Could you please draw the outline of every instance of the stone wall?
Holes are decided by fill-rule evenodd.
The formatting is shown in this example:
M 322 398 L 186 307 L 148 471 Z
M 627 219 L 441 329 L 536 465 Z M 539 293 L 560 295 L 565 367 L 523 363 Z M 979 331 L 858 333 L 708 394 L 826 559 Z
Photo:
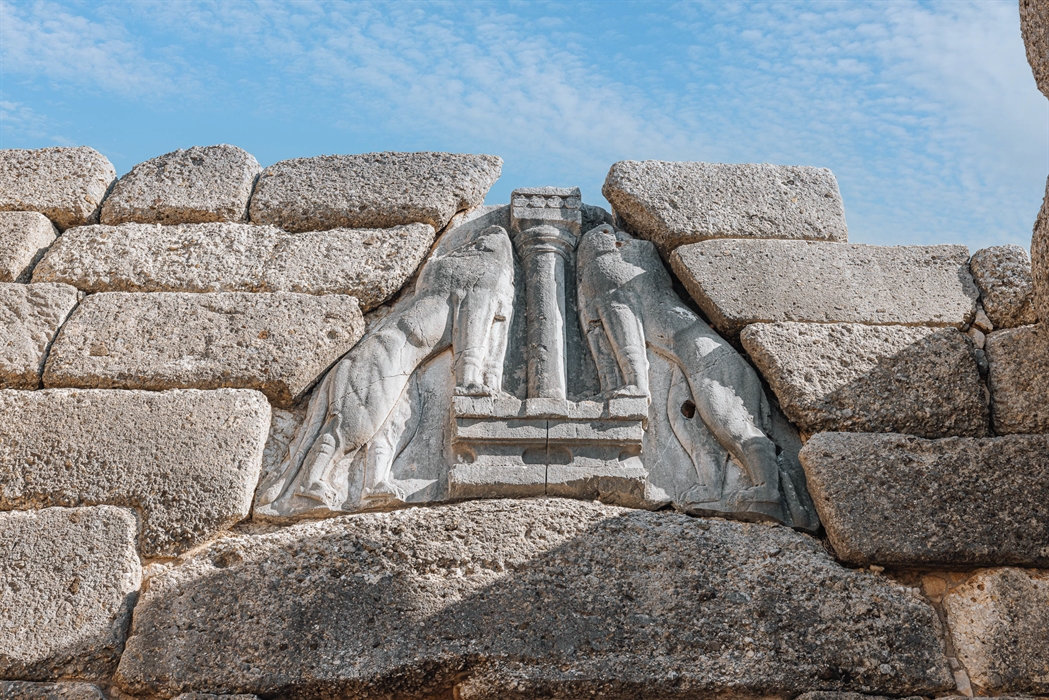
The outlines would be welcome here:
M 614 212 L 583 203 L 576 188 L 518 188 L 506 206 L 482 205 L 502 166 L 496 156 L 388 153 L 294 159 L 261 170 L 253 156 L 230 145 L 165 153 L 118 179 L 106 158 L 86 147 L 0 152 L 0 689 L 4 698 L 170 698 L 767 698 L 858 699 L 864 696 L 1049 695 L 1049 332 L 1037 320 L 1031 263 L 1020 247 L 876 246 L 849 244 L 844 206 L 830 170 L 803 167 L 633 161 L 613 164 L 603 190 Z

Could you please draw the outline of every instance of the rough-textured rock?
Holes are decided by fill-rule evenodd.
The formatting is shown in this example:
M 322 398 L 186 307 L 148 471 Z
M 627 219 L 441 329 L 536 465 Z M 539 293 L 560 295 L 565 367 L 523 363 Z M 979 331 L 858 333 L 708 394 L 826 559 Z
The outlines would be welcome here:
M 60 229 L 97 222 L 101 204 L 116 175 L 115 169 L 105 156 L 88 147 L 53 147 L 34 150 L 10 149 L 0 151 L 0 211 L 34 211 L 45 215 Z
M 137 523 L 132 510 L 101 505 L 93 508 L 53 508 L 37 511 L 0 513 L 0 677 L 30 680 L 71 679 L 95 680 L 109 676 L 119 657 L 141 578 L 141 568 L 135 549 Z
M 1049 693 L 1049 574 L 1007 568 L 981 571 L 948 593 L 943 602 L 956 651 L 972 682 L 987 693 Z
M 713 238 L 801 239 L 846 242 L 848 235 L 843 204 L 834 175 L 824 168 L 762 164 L 720 164 L 696 162 L 622 161 L 611 166 L 602 190 L 626 229 L 635 235 L 655 242 L 665 257 L 678 246 Z
M 813 436 L 799 453 L 820 518 L 839 557 L 848 563 L 902 566 L 976 566 L 999 565 L 1049 566 L 1049 436 L 1008 436 L 996 438 L 951 438 L 931 440 L 895 434 L 821 433 Z
M 248 515 L 269 426 L 270 406 L 259 392 L 243 390 L 145 392 L 98 390 L 47 390 L 30 392 L 0 390 L 0 509 L 21 509 L 60 505 L 116 504 L 135 507 L 142 513 L 141 552 L 150 557 L 176 554 L 202 542 Z
M 1031 246 L 1031 252 L 1033 291 L 1035 311 L 1041 322 L 1049 324 L 1049 179 L 1047 179 L 1046 194 L 1034 227 Z
M 831 689 L 901 694 L 930 693 L 952 687 L 935 612 L 915 592 L 869 573 L 847 570 L 831 560 L 816 540 L 781 527 L 697 519 L 669 512 L 634 511 L 588 502 L 543 499 L 519 501 L 481 501 L 441 507 L 352 516 L 293 526 L 267 535 L 224 538 L 154 578 L 138 607 L 116 681 L 133 693 L 244 692 L 285 697 L 448 697 L 457 682 L 457 698 L 578 698 L 695 697 L 730 687 L 741 695 Z
M 987 436 L 989 423 L 986 392 L 981 381 L 972 340 L 956 329 L 848 324 L 775 323 L 750 325 L 741 332 L 741 342 L 772 388 L 784 412 L 802 431 L 897 432 L 932 438 L 958 435 Z
M 139 164 L 117 181 L 102 207 L 100 221 L 105 224 L 119 224 L 128 222 L 170 224 L 229 221 L 246 222 L 248 205 L 254 183 L 261 169 L 254 156 L 233 145 L 216 145 L 174 151 Z
M 414 153 L 381 152 L 356 155 L 331 155 L 281 161 L 263 170 L 251 199 L 250 216 L 253 223 L 274 225 L 295 232 L 341 228 L 386 228 L 422 221 L 441 231 L 457 212 L 481 206 L 489 189 L 501 173 L 502 159 L 494 156 L 426 152 Z
M 10 681 L 0 681 L 0 696 L 6 700 L 105 700 L 101 690 L 93 684 L 80 682 L 50 683 L 44 682 Z
M 77 304 L 80 294 L 75 288 L 62 284 L 32 284 L 0 283 L 0 389 L 34 389 L 39 387 L 48 351 L 60 327 Z
M 892 700 L 886 696 L 874 696 L 851 692 L 819 691 L 800 694 L 795 700 Z M 919 700 L 920 696 L 913 696 L 904 700 Z
M 1021 32 L 1025 43 L 1027 56 L 1040 91 L 1049 98 L 1049 5 L 1043 0 L 1020 0 Z
M 189 693 L 183 693 L 177 696 L 174 700 L 257 700 L 257 696 L 250 694 L 217 694 L 209 693 L 191 692 Z
M 1036 433 L 1049 433 L 1049 326 L 1038 324 L 991 333 L 986 340 L 986 352 L 989 366 L 988 383 L 991 394 L 993 425 L 997 434 Z
M 35 264 L 57 237 L 57 231 L 46 217 L 36 212 L 0 212 L 0 282 L 28 282 Z
M 735 335 L 747 324 L 780 321 L 861 323 L 871 325 L 915 325 L 964 327 L 974 318 L 978 291 L 968 269 L 969 256 L 966 246 L 881 246 L 795 241 L 710 240 L 678 248 L 669 256 L 674 270 L 718 330 Z
M 980 300 L 989 319 L 996 329 L 1012 328 L 1037 322 L 1033 304 L 1033 288 L 1030 260 L 1025 249 L 1015 244 L 991 247 L 977 251 L 970 260 L 970 269 L 980 292 Z
M 354 346 L 364 332 L 364 322 L 356 298 L 342 295 L 317 296 L 288 293 L 261 294 L 243 293 L 133 293 L 116 292 L 89 295 L 64 326 L 49 355 L 42 380 L 47 387 L 147 389 L 195 388 L 199 389 L 236 388 L 259 389 L 277 405 L 288 406 L 299 400 L 327 369 Z
M 379 306 L 399 290 L 427 256 L 436 234 L 428 224 L 415 224 L 385 229 L 342 229 L 291 235 L 274 227 L 227 223 L 213 223 L 165 227 L 135 224 L 83 227 L 65 232 L 35 269 L 34 280 L 70 283 L 83 291 L 172 292 L 293 292 L 313 294 L 347 294 L 358 298 L 365 312 Z

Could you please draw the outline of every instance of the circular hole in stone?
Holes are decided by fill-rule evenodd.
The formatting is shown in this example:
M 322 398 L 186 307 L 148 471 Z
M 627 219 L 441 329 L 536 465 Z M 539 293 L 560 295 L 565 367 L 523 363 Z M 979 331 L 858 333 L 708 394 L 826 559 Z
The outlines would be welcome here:
M 690 400 L 686 400 L 681 406 L 680 411 L 683 416 L 688 419 L 693 418 L 696 412 L 696 406 L 694 402 Z

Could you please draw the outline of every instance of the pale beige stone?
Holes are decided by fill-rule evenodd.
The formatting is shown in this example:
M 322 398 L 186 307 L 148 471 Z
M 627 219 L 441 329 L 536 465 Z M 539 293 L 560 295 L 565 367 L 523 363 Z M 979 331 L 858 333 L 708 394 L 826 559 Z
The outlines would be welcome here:
M 102 202 L 116 175 L 115 169 L 105 156 L 88 147 L 54 147 L 32 150 L 14 149 L 0 150 L 0 211 L 34 211 L 45 215 L 61 230 L 71 227 L 97 222 Z
M 988 384 L 991 394 L 993 425 L 997 434 L 1038 433 L 1049 433 L 1049 327 L 1039 324 L 994 332 L 987 336 L 986 351 L 989 365 Z
M 135 547 L 137 522 L 131 509 L 102 506 L 87 508 L 50 508 L 37 511 L 0 513 L 0 677 L 33 680 L 69 679 L 98 680 L 109 676 L 118 661 L 141 579 L 141 568 Z
M 175 151 L 138 164 L 117 181 L 101 208 L 100 223 L 114 225 L 128 222 L 170 224 L 228 221 L 241 222 L 247 221 L 247 207 L 255 180 L 261 169 L 254 156 L 235 146 L 223 144 Z
M 978 291 L 968 269 L 969 252 L 964 245 L 921 246 L 880 246 L 780 240 L 709 240 L 677 248 L 670 256 L 671 265 L 694 299 L 719 331 L 734 336 L 748 324 L 782 321 L 966 327 L 975 316 Z
M 981 295 L 980 301 L 993 327 L 980 329 L 986 332 L 996 329 L 1012 328 L 1037 322 L 1033 304 L 1033 285 L 1031 273 L 1031 264 L 1025 249 L 1015 244 L 991 247 L 977 251 L 970 261 L 970 268 Z M 977 322 L 980 316 L 978 311 Z
M 429 224 L 414 224 L 384 229 L 340 229 L 291 235 L 274 227 L 229 223 L 209 223 L 164 227 L 139 224 L 81 227 L 64 233 L 36 268 L 34 281 L 66 282 L 84 291 L 171 292 L 294 292 L 319 295 L 344 293 L 358 298 L 365 312 L 387 301 L 404 285 L 427 256 L 436 234 Z
M 46 283 L 32 284 L 0 283 L 0 389 L 34 389 L 39 387 L 46 357 L 57 332 L 77 304 L 80 296 L 76 289 L 67 285 Z
M 46 217 L 36 212 L 0 212 L 0 282 L 28 282 L 34 266 L 57 237 L 57 231 Z
M 290 406 L 303 397 L 329 367 L 354 346 L 364 332 L 364 322 L 356 298 L 342 295 L 317 296 L 287 293 L 216 293 L 212 294 L 115 292 L 90 295 L 67 322 L 50 352 L 42 381 L 48 388 L 197 389 L 240 388 L 261 390 L 276 405 Z
M 0 509 L 38 508 L 55 505 L 121 504 L 138 509 L 142 514 L 141 552 L 148 557 L 175 555 L 205 541 L 247 516 L 259 473 L 270 417 L 269 405 L 259 392 L 240 390 L 146 392 L 106 390 L 45 390 L 41 391 L 0 391 L 0 505 Z
M 665 257 L 678 246 L 714 238 L 802 239 L 847 242 L 848 236 L 844 208 L 835 178 L 828 169 L 800 166 L 779 166 L 767 164 L 724 164 L 693 162 L 649 161 L 618 161 L 610 169 L 602 190 L 627 231 L 639 237 L 653 241 Z
M 932 438 L 956 435 L 984 437 L 989 431 L 988 405 L 972 343 L 960 330 L 902 326 L 868 326 L 857 324 L 774 323 L 748 325 L 740 335 L 742 344 L 777 396 L 784 412 L 802 431 L 897 432 Z
M 439 230 L 443 229 L 456 213 L 482 206 L 486 194 L 501 173 L 502 159 L 495 156 L 428 152 L 410 153 L 383 152 L 354 155 L 330 155 L 281 161 L 263 170 L 250 203 L 250 221 L 260 224 L 270 224 L 295 232 L 341 228 L 385 228 L 417 222 L 427 223 Z
M 89 683 L 79 682 L 50 683 L 44 682 L 11 681 L 0 681 L 0 696 L 6 700 L 105 700 L 104 696 L 98 686 Z
M 954 588 L 946 596 L 943 603 L 955 649 L 972 682 L 987 694 L 1018 693 L 1049 694 L 1049 573 L 1007 568 L 979 571 L 962 585 Z
M 1020 0 L 1021 31 L 1026 48 L 1027 57 L 1035 77 L 1039 90 L 1049 98 L 1049 5 L 1043 0 Z

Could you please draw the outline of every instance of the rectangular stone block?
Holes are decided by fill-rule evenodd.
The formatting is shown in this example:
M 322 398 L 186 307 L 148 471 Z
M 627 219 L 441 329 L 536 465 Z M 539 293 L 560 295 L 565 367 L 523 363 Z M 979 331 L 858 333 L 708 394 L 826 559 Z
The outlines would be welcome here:
M 694 162 L 621 161 L 611 167 L 602 190 L 628 232 L 654 242 L 665 257 L 679 246 L 708 239 L 721 238 L 799 239 L 844 242 L 849 240 L 844 208 L 835 178 L 829 169 L 800 166 L 779 166 L 767 164 L 725 164 Z
M 677 248 L 670 257 L 673 269 L 716 328 L 723 333 L 735 336 L 746 324 L 785 321 L 882 325 L 967 326 L 975 315 L 978 291 L 968 269 L 968 249 L 964 246 L 882 246 L 770 240 L 710 240 Z
M 141 566 L 135 547 L 137 524 L 133 510 L 108 506 L 85 508 L 50 508 L 36 511 L 0 513 L 0 677 L 33 680 L 69 679 L 104 680 L 113 672 L 120 657 L 141 580 Z M 90 692 L 52 697 L 91 698 Z
M 35 389 L 39 387 L 46 357 L 57 332 L 79 301 L 80 295 L 75 288 L 62 284 L 34 284 L 0 283 L 0 389 Z
M 299 232 L 340 228 L 383 228 L 419 222 L 426 223 L 438 230 L 443 229 L 456 213 L 482 205 L 486 194 L 501 173 L 502 159 L 495 156 L 426 152 L 409 153 L 384 152 L 353 155 L 330 155 L 281 161 L 263 170 L 251 199 L 250 218 L 253 223 L 274 225 L 289 231 Z
M 90 683 L 76 682 L 53 683 L 18 681 L 0 681 L 0 696 L 6 700 L 106 700 L 99 687 Z
M 0 150 L 0 211 L 34 211 L 43 214 L 61 230 L 71 227 L 97 222 L 102 201 L 116 176 L 115 170 L 106 157 L 89 147 L 54 147 L 33 150 L 13 149 Z
M 46 217 L 36 212 L 0 212 L 0 282 L 28 282 L 34 266 L 58 236 L 57 231 Z
M 864 432 L 898 432 L 932 438 L 952 436 L 986 436 L 989 431 L 989 410 L 971 339 L 956 329 L 848 324 L 777 323 L 748 325 L 739 336 L 744 347 L 773 390 L 785 414 L 805 433 L 829 431 Z
M 48 358 L 43 379 L 48 388 L 111 388 L 159 390 L 175 388 L 244 388 L 261 390 L 276 405 L 287 407 L 301 399 L 331 365 L 351 349 L 364 333 L 364 323 L 356 298 L 342 295 L 317 296 L 287 293 L 216 293 L 212 294 L 115 292 L 90 295 L 66 323 Z
M 344 229 L 292 235 L 273 227 L 231 223 L 207 223 L 172 226 L 134 225 L 81 227 L 64 233 L 33 272 L 35 281 L 65 282 L 87 292 L 294 292 L 318 295 L 345 294 L 358 298 L 364 312 L 384 303 L 404 285 L 426 257 L 436 234 L 428 224 L 415 224 L 385 229 Z
M 988 382 L 991 394 L 993 424 L 997 434 L 1049 433 L 1049 329 L 1044 325 L 1030 325 L 991 333 L 987 337 L 985 348 L 989 365 Z
M 952 438 L 929 440 L 897 434 L 821 433 L 811 437 L 800 453 L 810 492 L 832 545 L 841 559 L 852 564 L 914 567 L 1049 566 L 1049 436 L 1009 436 L 994 438 Z
M 98 390 L 45 390 L 41 391 L 0 391 L 0 498 L 0 510 L 99 504 L 123 505 L 139 509 L 143 518 L 140 546 L 144 557 L 174 556 L 204 541 L 248 516 L 269 427 L 270 406 L 259 392 L 240 390 L 147 392 Z
M 128 222 L 174 224 L 225 221 L 246 222 L 249 198 L 261 167 L 252 155 L 237 147 L 225 144 L 174 151 L 139 164 L 118 180 L 103 205 L 100 216 L 101 223 L 114 225 Z

